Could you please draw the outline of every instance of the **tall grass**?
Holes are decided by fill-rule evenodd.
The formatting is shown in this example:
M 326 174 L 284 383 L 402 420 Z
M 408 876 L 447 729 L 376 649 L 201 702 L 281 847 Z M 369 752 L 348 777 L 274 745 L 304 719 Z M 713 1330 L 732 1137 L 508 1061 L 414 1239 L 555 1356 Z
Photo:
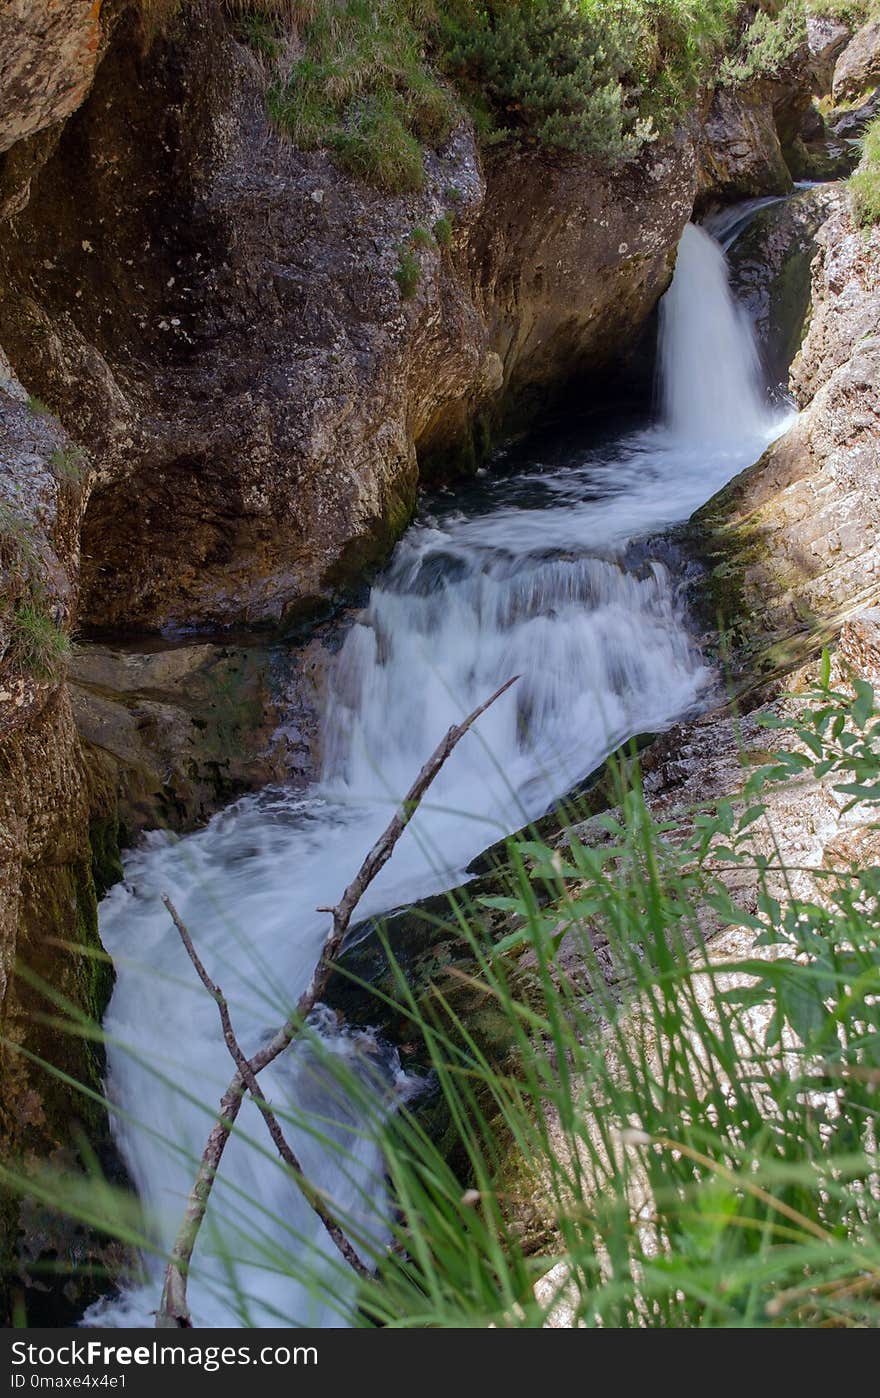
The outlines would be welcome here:
M 855 220 L 862 227 L 869 228 L 880 222 L 880 117 L 874 119 L 864 134 L 861 160 L 858 168 L 850 178 L 849 183 Z
M 795 783 L 831 785 L 839 806 L 868 828 L 880 796 L 880 721 L 870 686 L 858 681 L 852 694 L 831 690 L 825 665 L 822 685 L 794 719 L 765 718 L 768 729 L 779 728 L 780 752 L 745 777 L 740 795 L 658 822 L 645 801 L 634 760 L 617 770 L 616 807 L 579 823 L 576 810 L 557 839 L 518 838 L 508 842 L 503 879 L 492 893 L 455 892 L 437 929 L 438 959 L 431 980 L 413 986 L 388 946 L 387 970 L 375 984 L 359 979 L 343 956 L 339 974 L 366 1016 L 396 1035 L 418 1094 L 389 1112 L 390 1074 L 380 1055 L 343 1054 L 312 1027 L 305 1034 L 328 1090 L 320 1119 L 272 1104 L 282 1122 L 315 1135 L 345 1172 L 365 1132 L 380 1138 L 394 1210 L 381 1229 L 370 1212 L 375 1186 L 362 1184 L 357 1208 L 341 1219 L 376 1274 L 362 1283 L 337 1259 L 317 1258 L 281 1218 L 242 1234 L 239 1205 L 228 1190 L 214 1201 L 216 1227 L 232 1277 L 237 1257 L 303 1281 L 353 1325 L 421 1327 L 578 1325 L 588 1327 L 867 1326 L 880 1321 L 880 1181 L 876 1136 L 880 1082 L 880 867 L 841 863 L 804 872 L 785 867 L 772 825 L 773 801 Z M 130 1203 L 102 1185 L 18 1177 L 6 1169 L 6 1182 L 45 1198 L 154 1250 L 149 1224 L 134 1222 Z M 82 1018 L 64 1014 L 54 1012 L 72 1033 L 96 1033 Z M 247 1325 L 253 1298 L 241 1294 L 238 1311 Z M 270 1155 L 269 1142 L 252 1141 L 249 1148 Z M 334 1117 L 333 1096 L 347 1108 Z

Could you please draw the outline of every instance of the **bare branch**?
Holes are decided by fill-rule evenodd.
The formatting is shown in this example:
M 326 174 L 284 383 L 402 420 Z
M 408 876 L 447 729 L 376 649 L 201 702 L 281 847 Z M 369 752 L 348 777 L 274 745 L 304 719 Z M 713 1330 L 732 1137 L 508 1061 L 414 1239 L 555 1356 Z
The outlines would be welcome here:
M 462 737 L 467 733 L 478 718 L 520 678 L 514 675 L 459 724 L 452 726 L 423 767 L 385 831 L 368 853 L 356 875 L 332 911 L 333 921 L 309 984 L 300 997 L 294 1013 L 261 1050 L 244 1063 L 253 1079 L 288 1047 L 327 988 L 334 962 L 358 902 L 388 859 L 427 790 Z M 239 1068 L 221 1100 L 218 1116 L 210 1133 L 165 1274 L 162 1297 L 156 1321 L 157 1328 L 190 1328 L 192 1324 L 186 1296 L 187 1277 L 193 1252 L 222 1155 L 240 1109 L 245 1088 L 254 1091 L 244 1077 L 238 1058 L 233 1054 Z M 187 933 L 184 944 L 199 975 L 216 999 L 217 991 L 197 956 Z M 166 898 L 166 904 L 180 932 L 181 926 Z
M 172 919 L 200 979 L 217 1004 L 225 1042 L 238 1070 L 238 1075 L 256 1103 L 279 1154 L 294 1174 L 299 1188 L 344 1258 L 360 1276 L 370 1276 L 370 1270 L 363 1262 L 341 1228 L 327 1211 L 319 1193 L 308 1180 L 297 1157 L 287 1141 L 274 1113 L 262 1094 L 255 1074 L 235 1035 L 227 1002 L 220 987 L 212 980 L 197 953 L 188 930 L 168 895 L 163 895 L 162 900 Z
M 297 1006 L 297 1014 L 304 1019 L 311 1011 L 325 990 L 333 969 L 333 961 L 340 948 L 354 911 L 365 891 L 389 859 L 397 842 L 414 814 L 425 792 L 436 777 L 457 744 L 482 714 L 519 679 L 515 675 L 502 685 L 461 723 L 450 728 L 445 736 L 421 770 L 391 822 L 367 855 L 354 879 L 346 889 L 338 905 L 329 910 L 333 915 L 333 928 L 326 941 L 309 985 L 301 996 Z

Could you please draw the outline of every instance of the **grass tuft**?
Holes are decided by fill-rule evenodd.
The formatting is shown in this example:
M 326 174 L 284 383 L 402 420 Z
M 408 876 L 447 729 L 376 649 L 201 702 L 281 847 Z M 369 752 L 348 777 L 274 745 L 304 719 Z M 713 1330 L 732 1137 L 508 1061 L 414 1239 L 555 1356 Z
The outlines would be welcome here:
M 10 643 L 6 657 L 12 674 L 47 681 L 57 680 L 62 674 L 70 652 L 70 644 L 67 636 L 38 603 L 25 603 L 16 607 L 12 615 Z
M 433 226 L 433 234 L 437 244 L 440 247 L 446 247 L 450 244 L 452 239 L 453 225 L 451 217 L 447 214 L 437 219 Z
M 880 116 L 873 121 L 864 134 L 862 148 L 862 157 L 858 168 L 849 179 L 849 184 L 855 221 L 862 227 L 869 228 L 880 224 Z
M 318 2 L 298 28 L 298 56 L 286 67 L 279 63 L 268 93 L 269 112 L 279 129 L 304 149 L 329 148 L 344 168 L 389 192 L 406 193 L 420 189 L 424 182 L 421 145 L 439 146 L 447 137 L 459 114 L 458 101 L 426 61 L 424 51 L 430 21 L 428 11 L 415 0 L 344 0 L 340 3 Z
M 398 250 L 398 265 L 394 274 L 403 300 L 410 300 L 414 298 L 420 281 L 421 271 L 418 259 L 410 249 L 405 246 Z
M 66 448 L 55 448 L 50 455 L 50 466 L 57 479 L 72 484 L 78 484 L 82 481 L 87 469 L 85 458 L 81 448 L 74 446 L 70 446 Z
M 402 120 L 395 102 L 370 96 L 349 113 L 347 128 L 328 132 L 327 141 L 339 165 L 350 173 L 389 193 L 403 194 L 419 191 L 424 183 L 422 151 L 418 141 Z

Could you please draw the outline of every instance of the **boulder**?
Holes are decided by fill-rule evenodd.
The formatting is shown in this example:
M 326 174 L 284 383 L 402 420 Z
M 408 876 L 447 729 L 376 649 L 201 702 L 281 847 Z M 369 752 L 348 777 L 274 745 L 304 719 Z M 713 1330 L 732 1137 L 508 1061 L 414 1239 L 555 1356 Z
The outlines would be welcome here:
M 816 93 L 820 96 L 830 91 L 836 62 L 852 37 L 852 30 L 848 24 L 830 15 L 808 14 L 806 19 L 807 31 L 807 40 Z
M 835 103 L 858 100 L 880 82 L 880 19 L 874 19 L 861 27 L 843 51 L 834 68 L 832 94 Z
M 81 104 L 91 85 L 102 47 L 101 0 L 12 0 L 8 0 L 0 14 L 0 152 L 69 117 Z

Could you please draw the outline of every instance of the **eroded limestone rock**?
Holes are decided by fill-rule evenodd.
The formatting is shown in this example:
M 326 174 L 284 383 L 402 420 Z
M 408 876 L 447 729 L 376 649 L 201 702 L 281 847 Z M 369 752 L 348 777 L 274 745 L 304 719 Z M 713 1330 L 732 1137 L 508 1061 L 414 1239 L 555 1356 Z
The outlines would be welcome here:
M 832 88 L 832 96 L 836 103 L 858 99 L 880 81 L 880 20 L 874 19 L 860 28 L 840 56 L 834 69 Z

